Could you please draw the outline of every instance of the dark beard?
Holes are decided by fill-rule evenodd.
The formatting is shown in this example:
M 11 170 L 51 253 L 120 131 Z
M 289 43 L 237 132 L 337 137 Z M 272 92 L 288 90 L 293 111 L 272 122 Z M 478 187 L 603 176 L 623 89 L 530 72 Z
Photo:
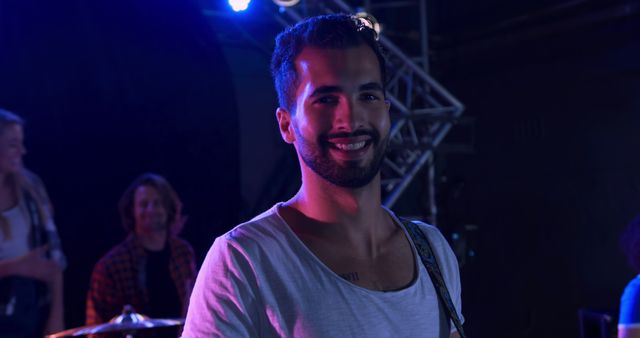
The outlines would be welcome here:
M 365 166 L 361 166 L 359 161 L 349 161 L 342 165 L 329 157 L 329 144 L 327 136 L 320 136 L 315 144 L 306 140 L 299 132 L 296 126 L 293 127 L 300 144 L 298 148 L 301 157 L 305 164 L 310 168 L 318 175 L 329 182 L 337 186 L 347 188 L 360 188 L 370 183 L 378 173 L 385 154 L 389 138 L 388 133 L 382 141 L 378 132 L 374 130 L 370 131 L 361 131 L 350 134 L 336 135 L 341 137 L 348 136 L 369 135 L 373 138 L 370 146 L 374 148 L 374 155 L 370 163 Z

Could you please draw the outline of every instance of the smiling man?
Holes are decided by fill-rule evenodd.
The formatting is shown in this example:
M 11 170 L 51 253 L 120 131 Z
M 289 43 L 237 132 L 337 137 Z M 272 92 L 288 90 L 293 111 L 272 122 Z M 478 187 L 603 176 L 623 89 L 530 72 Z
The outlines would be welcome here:
M 280 103 L 276 115 L 282 139 L 296 148 L 302 174 L 302 184 L 297 194 L 287 201 L 279 203 L 247 223 L 241 224 L 215 241 L 201 269 L 192 295 L 183 337 L 459 337 L 433 285 L 444 285 L 448 291 L 456 321 L 461 321 L 460 284 L 456 258 L 437 228 L 420 223 L 417 228 L 427 237 L 445 283 L 433 282 L 402 222 L 390 211 L 381 206 L 380 169 L 390 133 L 389 105 L 384 92 L 385 62 L 373 33 L 363 22 L 346 15 L 332 15 L 308 19 L 278 35 L 272 59 L 272 68 Z
M 86 325 L 94 325 L 106 322 L 121 313 L 125 305 L 131 305 L 135 311 L 153 318 L 175 318 L 184 316 L 195 277 L 195 255 L 190 244 L 177 236 L 185 223 L 182 213 L 182 204 L 176 192 L 164 177 L 150 173 L 145 173 L 136 179 L 127 189 L 121 198 L 119 205 L 123 225 L 128 233 L 127 238 L 113 248 L 97 262 L 93 271 L 86 303 Z M 177 337 L 177 331 L 170 328 L 153 332 L 143 337 Z

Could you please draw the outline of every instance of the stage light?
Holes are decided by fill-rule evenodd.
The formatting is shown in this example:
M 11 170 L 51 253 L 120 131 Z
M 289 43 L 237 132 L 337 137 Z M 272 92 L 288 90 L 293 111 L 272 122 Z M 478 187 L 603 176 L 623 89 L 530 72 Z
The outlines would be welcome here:
M 228 0 L 228 2 L 232 9 L 236 12 L 243 11 L 247 9 L 251 1 L 252 0 Z
M 273 2 L 277 5 L 281 7 L 290 7 L 294 6 L 300 2 L 300 0 L 273 0 Z

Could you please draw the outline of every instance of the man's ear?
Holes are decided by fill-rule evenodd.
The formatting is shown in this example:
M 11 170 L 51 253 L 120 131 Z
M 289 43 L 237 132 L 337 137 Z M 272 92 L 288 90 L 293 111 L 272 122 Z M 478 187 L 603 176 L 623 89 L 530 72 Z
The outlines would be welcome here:
M 291 144 L 295 141 L 295 132 L 294 132 L 290 113 L 282 107 L 278 107 L 276 111 L 276 115 L 281 135 L 284 141 Z

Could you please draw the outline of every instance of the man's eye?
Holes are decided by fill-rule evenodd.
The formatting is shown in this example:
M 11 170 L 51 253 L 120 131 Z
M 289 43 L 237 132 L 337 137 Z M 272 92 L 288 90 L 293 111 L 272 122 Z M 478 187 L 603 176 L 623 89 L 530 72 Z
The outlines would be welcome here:
M 366 101 L 377 101 L 381 99 L 378 96 L 378 95 L 367 93 L 361 95 L 361 99 L 362 99 Z
M 321 97 L 316 100 L 316 103 L 325 104 L 334 104 L 338 102 L 338 98 L 334 96 L 324 96 L 322 97 Z

